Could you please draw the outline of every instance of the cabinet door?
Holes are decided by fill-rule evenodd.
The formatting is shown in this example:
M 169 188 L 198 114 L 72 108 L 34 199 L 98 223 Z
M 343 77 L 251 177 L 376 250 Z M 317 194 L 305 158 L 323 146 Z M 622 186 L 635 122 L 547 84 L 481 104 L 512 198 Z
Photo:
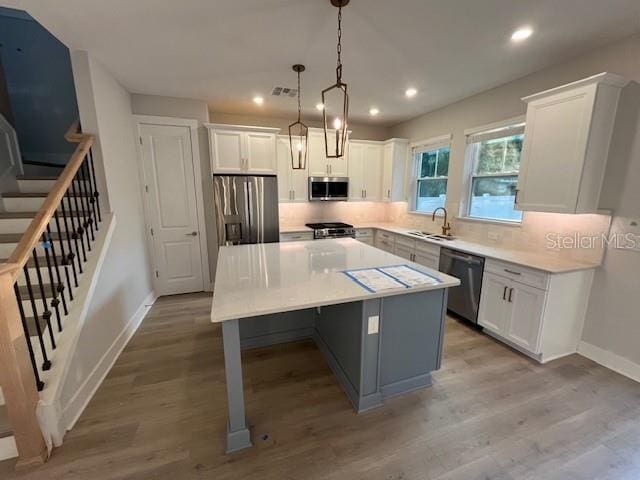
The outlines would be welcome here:
M 591 85 L 532 101 L 527 106 L 525 134 L 518 184 L 517 208 L 530 211 L 543 211 L 563 213 L 575 213 L 588 143 L 592 112 L 595 99 L 596 85 Z
M 478 316 L 478 323 L 482 326 L 502 336 L 506 336 L 506 326 L 510 316 L 511 310 L 511 305 L 507 300 L 507 296 L 512 285 L 511 281 L 500 276 L 485 272 L 482 284 L 481 298 Z
M 349 170 L 348 174 L 349 178 L 349 200 L 364 200 L 364 192 L 365 188 L 364 169 L 365 147 L 363 143 L 351 142 L 349 145 L 349 153 L 351 160 L 349 164 Z
M 272 174 L 276 173 L 276 139 L 275 135 L 271 133 L 255 132 L 245 132 L 247 173 L 264 174 Z
M 414 250 L 404 245 L 396 243 L 395 248 L 395 255 L 399 256 L 408 260 L 412 261 L 413 253 L 414 255 Z
M 365 200 L 370 201 L 382 201 L 382 184 L 381 180 L 382 174 L 382 161 L 383 149 L 382 145 L 372 144 L 368 145 L 365 145 L 363 169 L 365 196 Z
M 414 261 L 419 264 L 435 270 L 439 269 L 439 255 L 433 255 L 421 252 L 416 250 Z
M 326 160 L 328 160 L 330 175 L 334 177 L 347 177 L 349 174 L 348 164 L 349 156 L 349 145 L 350 143 L 347 137 L 345 148 L 345 156 L 338 158 L 330 158 Z M 329 134 L 328 137 L 329 145 L 335 144 L 335 134 Z
M 374 243 L 375 247 L 385 251 L 389 253 L 394 253 L 395 247 L 393 240 L 376 234 Z
M 214 173 L 242 173 L 244 166 L 243 132 L 231 130 L 210 129 L 209 131 L 211 148 L 212 162 L 212 169 Z
M 290 184 L 292 191 L 292 200 L 295 202 L 304 202 L 308 201 L 308 171 L 306 168 L 302 170 L 297 169 L 295 170 L 291 170 L 290 180 Z
M 278 137 L 277 142 L 277 169 L 278 191 L 278 199 L 280 203 L 292 202 L 291 171 L 291 164 L 289 140 L 288 137 Z
M 382 183 L 381 188 L 382 200 L 386 202 L 391 201 L 392 180 L 393 168 L 393 146 L 391 143 L 387 143 L 383 148 Z
M 511 306 L 511 314 L 506 327 L 505 337 L 511 341 L 533 353 L 538 353 L 539 336 L 546 292 L 530 286 L 522 284 L 518 282 L 513 282 L 507 294 L 507 300 Z
M 308 166 L 309 176 L 329 176 L 327 159 L 325 154 L 324 135 L 322 131 L 309 131 L 308 136 L 309 147 L 308 162 Z

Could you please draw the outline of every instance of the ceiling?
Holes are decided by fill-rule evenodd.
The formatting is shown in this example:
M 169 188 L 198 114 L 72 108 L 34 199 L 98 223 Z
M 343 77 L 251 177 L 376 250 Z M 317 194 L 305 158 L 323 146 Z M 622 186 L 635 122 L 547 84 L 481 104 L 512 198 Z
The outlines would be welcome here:
M 0 0 L 3 4 L 28 11 L 71 48 L 88 50 L 98 58 L 130 92 L 192 98 L 206 100 L 213 111 L 271 116 L 291 115 L 296 109 L 295 98 L 269 96 L 273 86 L 296 87 L 296 79 L 290 65 L 301 62 L 308 67 L 302 78 L 303 113 L 318 116 L 314 106 L 320 100 L 320 91 L 335 80 L 335 54 L 337 11 L 327 0 L 189 0 L 177 1 L 139 0 Z M 389 126 L 493 87 L 640 31 L 640 2 L 636 0 L 352 0 L 343 12 L 343 78 L 349 84 L 351 120 Z M 530 39 L 517 45 L 510 41 L 511 32 L 526 24 L 536 31 Z M 410 86 L 419 89 L 416 98 L 406 99 L 403 92 Z M 261 108 L 252 102 L 256 94 L 266 98 Z M 368 113 L 371 106 L 379 108 L 380 114 L 372 119 Z

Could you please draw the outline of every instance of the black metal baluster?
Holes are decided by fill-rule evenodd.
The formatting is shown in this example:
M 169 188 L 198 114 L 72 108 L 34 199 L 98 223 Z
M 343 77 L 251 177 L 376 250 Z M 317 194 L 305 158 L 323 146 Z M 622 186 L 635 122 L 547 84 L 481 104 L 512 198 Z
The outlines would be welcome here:
M 65 195 L 65 197 L 67 200 L 67 206 L 68 208 L 72 226 L 73 226 L 72 233 L 72 238 L 74 239 L 75 247 L 75 255 L 77 262 L 80 275 L 83 273 L 82 264 L 82 258 L 80 254 L 80 250 L 84 251 L 84 246 L 81 241 L 79 243 L 78 239 L 80 238 L 78 234 L 78 229 L 82 229 L 79 225 L 75 225 L 80 222 L 77 217 L 78 213 L 73 211 L 70 197 L 69 196 L 69 189 Z M 86 257 L 86 251 L 85 253 L 85 259 Z
M 79 206 L 78 197 L 74 181 L 72 181 L 70 185 L 70 189 L 72 193 L 73 201 L 74 201 L 77 225 L 76 233 L 80 236 L 80 243 L 82 247 L 83 259 L 84 263 L 87 261 L 85 241 L 85 237 L 83 237 L 84 230 L 81 223 L 80 219 L 81 211 Z
M 39 318 L 33 293 L 33 291 L 27 264 L 23 267 L 29 299 L 33 314 L 33 317 L 35 322 L 36 330 L 43 357 L 43 363 L 42 368 L 45 372 L 51 368 L 51 363 L 47 356 L 46 349 L 43 338 Z
M 64 222 L 66 235 L 69 251 L 67 259 L 70 263 L 72 267 L 74 279 L 75 287 L 79 287 L 76 268 L 74 261 L 73 260 L 78 257 L 74 254 L 72 245 L 71 238 L 75 239 L 76 251 L 78 250 L 77 239 L 72 235 L 74 234 L 73 217 L 71 217 L 71 230 L 69 227 L 68 217 L 67 212 L 65 208 L 65 204 L 66 194 L 62 199 L 60 204 Z M 82 274 L 82 270 L 79 259 L 77 259 L 79 271 Z M 69 216 L 74 213 L 69 209 Z
M 34 260 L 35 266 L 41 298 L 43 306 L 43 310 L 42 317 L 46 322 L 48 327 L 51 341 L 52 348 L 55 349 L 56 347 L 55 341 L 54 334 L 51 324 L 51 312 L 48 307 L 47 300 L 46 296 L 38 259 L 35 247 L 32 251 L 32 256 Z
M 99 193 L 97 184 L 96 179 L 94 163 L 93 158 L 93 154 L 91 149 L 89 149 L 88 154 L 91 170 L 91 174 L 94 186 L 94 197 L 95 201 L 94 203 L 97 209 L 97 214 L 98 222 L 101 222 L 101 213 L 99 201 Z
M 61 264 L 64 268 L 67 283 L 68 291 L 67 289 L 69 300 L 73 302 L 73 296 L 71 282 L 68 265 L 69 265 L 69 260 L 66 255 L 64 247 L 64 242 L 57 210 L 54 213 L 54 217 L 58 234 L 58 239 L 61 250 Z M 54 262 L 56 262 L 56 269 L 57 267 L 57 258 L 55 254 L 55 246 L 52 251 L 54 252 Z M 65 315 L 68 314 L 65 302 L 64 306 L 65 310 Z M 70 239 L 67 231 L 66 233 L 67 239 L 70 243 Z M 75 276 L 75 267 L 71 261 L 71 263 Z M 77 287 L 77 276 L 75 280 Z M 47 231 L 49 231 L 49 227 L 47 227 Z M 64 294 L 63 297 L 64 300 Z
M 60 301 L 58 298 L 59 288 L 63 286 L 59 278 L 59 272 L 57 272 L 57 276 L 55 279 L 53 272 L 51 258 L 49 251 L 52 247 L 53 243 L 49 231 L 42 234 L 42 246 L 45 252 L 45 257 L 49 279 L 52 298 L 51 299 L 51 307 L 53 307 L 56 315 L 56 319 L 58 327 L 58 332 L 62 331 L 61 319 L 59 307 Z M 62 294 L 63 302 L 65 297 Z
M 44 387 L 44 383 L 41 381 L 36 363 L 35 355 L 33 349 L 31 341 L 31 337 L 26 319 L 26 317 L 22 303 L 22 299 L 18 285 L 15 282 L 14 286 L 14 290 L 18 306 L 22 324 L 28 349 L 31 362 L 38 391 L 42 391 Z
M 83 224 L 87 235 L 88 250 L 91 251 L 91 243 L 88 238 L 88 234 L 91 233 L 91 241 L 95 241 L 95 237 L 92 224 L 91 212 L 90 208 L 89 201 L 83 167 L 84 161 L 79 168 L 75 178 L 78 180 L 78 185 L 82 203 L 84 210 L 83 214 L 84 222 Z
M 88 183 L 89 195 L 89 202 L 91 206 L 92 216 L 91 220 L 93 224 L 94 228 L 97 233 L 99 227 L 97 219 L 96 206 L 95 191 L 91 177 L 91 175 L 89 163 L 90 159 L 89 154 L 81 166 L 81 168 L 85 169 L 85 175 L 87 179 Z

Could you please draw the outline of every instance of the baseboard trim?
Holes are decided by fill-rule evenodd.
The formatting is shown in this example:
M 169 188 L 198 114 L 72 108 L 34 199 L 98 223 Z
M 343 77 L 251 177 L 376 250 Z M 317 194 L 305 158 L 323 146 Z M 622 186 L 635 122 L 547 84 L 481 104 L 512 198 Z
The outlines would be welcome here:
M 103 355 L 94 368 L 62 411 L 62 419 L 61 423 L 65 431 L 71 430 L 80 416 L 111 369 L 123 350 L 137 330 L 151 307 L 158 297 L 153 290 L 144 300 L 111 345 Z
M 382 399 L 387 399 L 396 396 L 408 393 L 428 387 L 432 385 L 432 377 L 431 373 L 419 375 L 418 376 L 381 386 L 380 388 L 382 396 Z
M 628 359 L 589 343 L 581 341 L 578 347 L 578 353 L 583 356 L 605 367 L 631 379 L 640 383 L 640 365 L 635 363 Z

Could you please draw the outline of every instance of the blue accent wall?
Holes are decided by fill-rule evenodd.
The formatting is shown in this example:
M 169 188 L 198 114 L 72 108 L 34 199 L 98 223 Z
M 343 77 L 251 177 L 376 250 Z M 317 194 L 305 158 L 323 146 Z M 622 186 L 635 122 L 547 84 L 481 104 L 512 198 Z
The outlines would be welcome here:
M 78 111 L 69 52 L 68 48 L 25 12 L 0 7 L 0 61 L 3 67 L 5 80 L 22 155 L 25 160 L 45 161 L 64 165 L 75 147 L 64 140 L 64 134 L 68 128 L 78 117 Z

